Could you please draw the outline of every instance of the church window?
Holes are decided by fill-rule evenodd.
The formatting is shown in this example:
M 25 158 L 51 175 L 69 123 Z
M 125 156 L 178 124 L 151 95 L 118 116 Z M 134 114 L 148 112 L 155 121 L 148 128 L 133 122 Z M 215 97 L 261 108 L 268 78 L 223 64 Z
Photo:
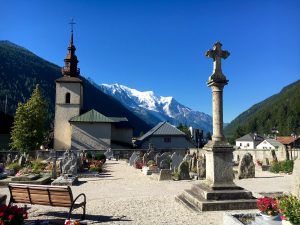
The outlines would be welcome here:
M 70 100 L 71 96 L 69 92 L 67 92 L 65 96 L 65 103 L 70 103 Z

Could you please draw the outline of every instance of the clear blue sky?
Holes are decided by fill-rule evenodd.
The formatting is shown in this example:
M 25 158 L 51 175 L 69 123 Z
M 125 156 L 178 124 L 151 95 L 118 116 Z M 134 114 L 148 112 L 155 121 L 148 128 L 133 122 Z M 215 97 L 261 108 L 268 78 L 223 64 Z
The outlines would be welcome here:
M 53 1 L 27 0 L 0 0 L 1 9 L 0 20 L 0 39 L 11 41 L 28 49 L 51 62 L 61 66 L 66 55 L 70 33 L 69 20 L 73 17 L 76 23 L 74 30 L 74 38 L 82 76 L 91 77 L 96 83 L 120 83 L 139 90 L 152 90 L 160 96 L 174 96 L 178 101 L 195 110 L 202 111 L 211 115 L 211 91 L 205 84 L 212 71 L 212 60 L 205 57 L 205 52 L 219 39 L 223 44 L 223 48 L 231 52 L 231 56 L 223 62 L 223 71 L 229 80 L 229 85 L 225 87 L 224 100 L 224 121 L 229 122 L 242 112 L 254 104 L 280 91 L 282 87 L 300 79 L 300 0 L 254 0 L 248 1 L 194 0 L 138 0 L 134 1 L 126 0 Z

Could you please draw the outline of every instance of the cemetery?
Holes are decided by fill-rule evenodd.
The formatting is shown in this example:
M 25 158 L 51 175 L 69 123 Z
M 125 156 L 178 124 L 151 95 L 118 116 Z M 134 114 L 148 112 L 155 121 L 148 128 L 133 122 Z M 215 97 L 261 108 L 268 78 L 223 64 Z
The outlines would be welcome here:
M 300 158 L 287 163 L 280 162 L 274 153 L 272 162 L 265 156 L 262 161 L 255 160 L 253 155 L 247 152 L 234 158 L 233 153 L 235 149 L 227 142 L 223 133 L 223 103 L 222 92 L 228 81 L 222 71 L 221 60 L 229 57 L 230 52 L 222 50 L 222 44 L 218 41 L 211 50 L 207 51 L 206 56 L 213 59 L 214 67 L 213 74 L 209 77 L 207 85 L 212 88 L 213 102 L 213 138 L 203 148 L 195 149 L 191 148 L 185 151 L 176 149 L 158 149 L 148 141 L 148 137 L 155 139 L 152 135 L 163 126 L 182 137 L 182 133 L 178 131 L 169 124 L 163 123 L 147 134 L 139 142 L 148 144 L 149 149 L 130 149 L 130 157 L 125 157 L 112 149 L 100 150 L 83 150 L 77 149 L 55 150 L 41 149 L 31 153 L 7 152 L 3 154 L 0 166 L 0 203 L 5 204 L 0 209 L 4 211 L 2 217 L 12 204 L 17 204 L 14 217 L 19 219 L 19 224 L 30 224 L 32 220 L 36 224 L 96 224 L 100 223 L 115 224 L 210 224 L 267 224 L 271 225 L 288 224 L 300 224 Z M 100 113 L 92 116 L 97 122 L 107 120 Z M 91 140 L 84 140 L 86 144 Z M 64 141 L 64 145 L 71 144 Z

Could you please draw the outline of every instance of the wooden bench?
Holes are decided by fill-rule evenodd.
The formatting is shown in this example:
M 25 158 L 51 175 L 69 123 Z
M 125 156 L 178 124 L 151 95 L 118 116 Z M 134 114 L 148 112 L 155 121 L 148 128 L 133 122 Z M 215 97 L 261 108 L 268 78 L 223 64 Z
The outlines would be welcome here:
M 69 208 L 68 218 L 66 219 L 71 219 L 71 214 L 74 209 L 81 208 L 83 209 L 83 214 L 81 218 L 83 220 L 85 219 L 86 207 L 86 198 L 85 194 L 81 193 L 74 200 L 73 198 L 72 189 L 68 186 L 59 186 L 39 185 L 23 184 L 9 183 L 8 185 L 10 192 L 10 199 L 9 204 L 16 203 L 44 205 L 48 206 L 57 207 L 65 207 Z M 83 201 L 77 202 L 80 197 L 83 197 Z

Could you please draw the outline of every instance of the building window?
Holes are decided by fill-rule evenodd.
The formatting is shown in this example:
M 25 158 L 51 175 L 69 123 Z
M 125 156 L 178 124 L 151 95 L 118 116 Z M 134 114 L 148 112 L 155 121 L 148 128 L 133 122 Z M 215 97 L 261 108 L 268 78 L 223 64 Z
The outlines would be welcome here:
M 65 96 L 65 103 L 70 103 L 70 99 L 71 97 L 69 92 L 67 92 Z
M 240 143 L 240 146 L 242 146 L 242 143 Z
M 247 143 L 247 147 L 251 146 L 249 145 L 251 144 Z
M 169 143 L 171 142 L 171 137 L 164 137 L 164 142 Z

